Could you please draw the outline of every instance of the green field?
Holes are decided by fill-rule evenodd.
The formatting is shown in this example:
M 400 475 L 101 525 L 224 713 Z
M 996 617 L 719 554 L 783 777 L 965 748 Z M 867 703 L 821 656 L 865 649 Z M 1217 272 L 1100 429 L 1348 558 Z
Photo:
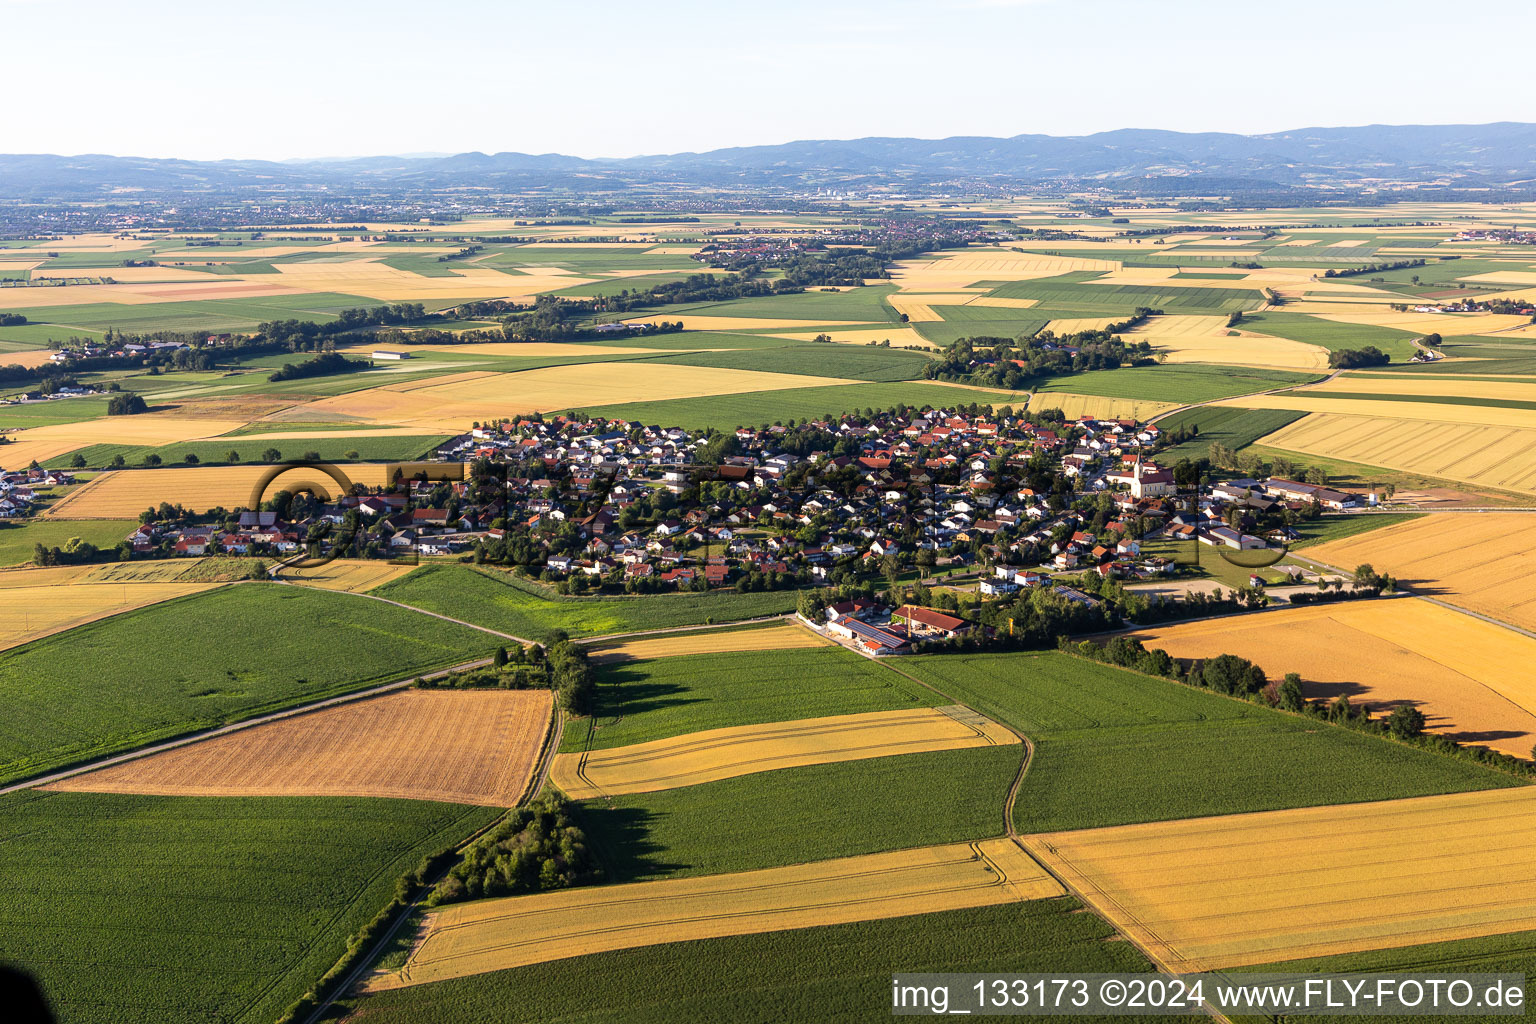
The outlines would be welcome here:
M 896 323 L 900 316 L 883 300 L 897 291 L 894 286 L 881 285 L 860 287 L 841 292 L 808 291 L 781 295 L 735 299 L 723 302 L 690 305 L 686 312 L 697 315 L 755 318 L 778 318 L 800 320 L 823 324 L 839 321 L 851 321 L 861 323 Z M 655 312 L 664 319 L 671 310 L 663 308 Z
M 944 704 L 943 699 L 873 662 L 834 646 L 821 648 L 691 655 L 609 665 L 598 670 L 597 704 L 589 728 L 567 727 L 560 749 L 564 751 L 611 748 L 710 729 L 810 718 Z
M 325 322 L 344 309 L 371 307 L 383 304 L 379 300 L 337 293 L 313 293 L 293 296 L 265 296 L 258 299 L 202 300 L 141 304 L 91 303 L 72 306 L 49 306 L 14 310 L 27 316 L 32 323 L 45 324 L 58 329 L 57 337 L 62 340 L 78 327 L 92 332 L 110 327 L 129 332 L 164 330 L 246 330 L 266 321 L 299 318 Z
M 493 569 L 481 570 L 461 565 L 433 564 L 377 588 L 372 594 L 522 637 L 546 641 L 559 629 L 573 636 L 593 636 L 744 619 L 793 612 L 797 594 L 795 590 L 745 593 L 723 592 L 591 598 L 553 598 L 541 596 L 534 585 Z
M 766 772 L 655 793 L 620 796 L 581 804 L 582 824 L 605 866 L 609 880 L 624 881 L 748 870 L 1001 835 L 1003 800 L 1023 760 L 1023 747 L 1014 745 L 880 757 Z
M 1033 337 L 1046 326 L 1050 318 L 1034 316 L 1020 317 L 1019 313 L 1033 313 L 1034 310 L 1002 310 L 1015 313 L 1015 318 L 979 321 L 932 321 L 915 323 L 911 325 L 924 339 L 939 345 L 950 345 L 961 338 L 980 337 L 1000 337 L 1014 339 Z M 955 309 L 962 307 L 945 307 Z
M 135 520 L 95 520 L 65 521 L 34 519 L 32 520 L 0 520 L 0 566 L 11 566 L 28 562 L 32 559 L 35 545 L 41 543 L 49 547 L 64 546 L 71 538 L 79 537 L 101 548 L 112 549 L 139 525 Z
M 242 583 L 107 618 L 0 653 L 0 694 L 9 710 L 0 727 L 0 781 L 7 781 L 295 704 L 408 677 L 416 672 L 484 657 L 495 645 L 493 636 L 389 605 L 344 594 L 265 583 Z
M 1014 404 L 1024 397 L 1022 392 L 1014 394 L 915 381 L 840 385 L 603 406 L 584 409 L 588 414 L 652 424 L 698 429 L 714 428 L 724 430 L 790 420 L 814 419 L 870 408 L 881 410 L 901 405 L 951 408 L 971 404 Z
M 1353 515 L 1323 516 L 1316 520 L 1299 522 L 1295 527 L 1301 538 L 1290 545 L 1292 549 L 1303 548 L 1314 545 L 1355 536 L 1379 529 L 1404 523 L 1421 517 L 1424 513 L 1375 513 L 1368 515 Z
M 5 430 L 73 423 L 100 418 L 106 416 L 109 399 L 105 397 L 82 397 L 31 403 L 0 405 L 0 430 Z M 4 456 L 4 448 L 0 445 L 0 461 Z
M 1317 381 L 1322 375 L 1288 371 L 1219 366 L 1173 365 L 1153 367 L 1132 367 L 1095 371 L 1055 378 L 1039 386 L 1041 392 L 1063 392 L 1107 397 L 1181 403 L 1198 403 Z
M 1070 897 L 827 927 L 661 945 L 594 955 L 379 993 L 356 1002 L 368 1024 L 676 1024 L 683 1021 L 740 1024 L 814 1024 L 889 1021 L 893 972 L 1119 972 L 1152 970 L 1149 962 L 1129 943 L 1114 940 L 1111 927 Z M 1085 1024 L 1099 1024 L 1124 1018 L 1078 1017 Z M 1165 1017 L 1166 1021 L 1191 1024 L 1192 1019 Z
M 1370 325 L 1341 323 L 1305 314 L 1270 311 L 1244 315 L 1242 330 L 1284 338 L 1318 346 L 1334 351 L 1374 346 L 1391 357 L 1394 362 L 1406 362 L 1416 351 L 1409 341 L 1418 336 L 1412 332 Z
M 1107 316 L 1121 311 L 1130 312 L 1139 307 L 1172 310 L 1183 313 L 1247 311 L 1265 304 L 1260 291 L 1249 289 L 1194 287 L 1162 287 L 1151 285 L 1104 285 L 1078 282 L 1058 277 L 1007 283 L 989 293 L 997 297 L 1038 300 L 1039 305 L 1088 311 L 1103 311 Z
M 920 378 L 931 359 L 923 353 L 894 348 L 828 343 L 799 343 L 777 348 L 742 349 L 725 352 L 700 352 L 663 357 L 652 362 L 691 366 L 719 367 L 765 372 L 792 373 L 872 381 L 902 381 Z
M 7 959 L 37 976 L 60 1019 L 75 1024 L 203 1024 L 212 1020 L 269 1024 L 341 956 L 347 939 L 391 899 L 396 879 L 426 856 L 457 842 L 499 811 L 423 801 L 339 798 L 177 798 L 29 791 L 0 797 L 0 862 L 7 883 L 6 912 L 0 919 L 0 945 Z
M 927 656 L 905 660 L 901 667 L 974 708 L 1019 728 L 1035 742 L 1035 752 L 1015 807 L 1015 823 L 1025 833 L 1085 828 L 1158 820 L 1397 798 L 1521 785 L 1515 778 L 1460 759 L 1430 752 L 1062 654 Z
M 47 468 L 69 468 L 78 454 L 90 468 L 106 468 L 115 456 L 121 455 L 129 467 L 138 466 L 147 454 L 159 455 L 163 468 L 186 464 L 187 454 L 194 454 L 202 464 L 225 462 L 231 450 L 238 452 L 240 463 L 261 463 L 264 451 L 276 448 L 284 459 L 298 458 L 309 452 L 317 452 L 319 459 L 329 462 L 393 462 L 419 459 L 450 439 L 453 435 L 317 438 L 298 436 L 291 439 L 248 441 L 234 435 L 224 438 L 159 446 L 112 445 L 106 444 L 91 445 L 46 461 Z M 4 463 L 4 451 L 0 448 L 0 466 Z
M 1158 422 L 1158 426 L 1166 432 L 1194 426 L 1200 431 L 1195 438 L 1169 448 L 1159 454 L 1160 459 L 1170 463 L 1182 458 L 1193 460 L 1208 458 L 1211 445 L 1220 444 L 1234 450 L 1243 448 L 1303 417 L 1306 413 L 1289 410 L 1253 410 L 1227 406 L 1209 406 L 1178 412 Z
M 1522 931 L 1507 934 L 1290 961 L 1280 963 L 1236 968 L 1232 973 L 1265 972 L 1313 974 L 1328 973 L 1501 973 L 1524 974 L 1527 978 L 1525 1004 L 1529 1007 L 1536 983 L 1536 931 Z M 1367 1016 L 1338 1016 L 1338 1020 L 1354 1024 L 1381 1022 L 1388 1024 L 1408 1024 L 1425 1020 L 1422 1016 L 1378 1015 Z M 1469 1021 L 1496 1022 L 1510 1018 L 1488 1014 L 1462 1017 Z M 1249 1016 L 1232 1019 L 1257 1024 L 1262 1018 Z

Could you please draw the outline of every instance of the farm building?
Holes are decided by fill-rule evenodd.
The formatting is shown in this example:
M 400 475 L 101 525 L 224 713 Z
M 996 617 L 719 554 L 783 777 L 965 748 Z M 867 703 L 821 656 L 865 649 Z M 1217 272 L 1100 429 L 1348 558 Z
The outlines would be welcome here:
M 410 354 L 406 352 L 390 350 L 374 350 L 371 354 L 372 359 L 380 361 L 396 361 L 405 360 L 411 358 Z
M 915 636 L 935 636 L 948 638 L 962 634 L 971 627 L 965 620 L 935 610 L 908 605 L 904 605 L 891 614 L 892 623 L 900 621 L 906 623 L 909 633 Z

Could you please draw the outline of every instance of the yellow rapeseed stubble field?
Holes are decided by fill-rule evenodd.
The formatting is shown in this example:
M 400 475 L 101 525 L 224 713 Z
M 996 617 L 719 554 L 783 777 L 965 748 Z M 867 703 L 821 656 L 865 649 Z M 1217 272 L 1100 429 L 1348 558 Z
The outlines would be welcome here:
M 395 988 L 601 952 L 671 942 L 814 927 L 1053 897 L 1063 894 L 1062 887 L 1011 839 L 995 839 L 722 875 L 582 888 L 454 905 L 427 915 L 423 936 L 400 971 L 376 975 L 363 986 L 368 990 Z
M 1178 974 L 1536 929 L 1536 786 L 1512 789 L 1165 822 L 1030 836 L 1024 845 L 1108 919 Z
M 1354 415 L 1341 412 L 1315 412 L 1261 439 L 1260 444 L 1291 451 L 1526 493 L 1536 493 L 1536 411 L 1385 402 L 1355 403 L 1345 400 L 1312 399 L 1334 410 L 1341 405 L 1365 405 L 1401 410 L 1445 410 L 1448 417 L 1461 417 L 1459 422 L 1440 422 L 1383 415 Z M 1252 408 L 1294 408 L 1283 395 L 1246 397 L 1240 404 Z M 1532 420 L 1531 425 L 1496 425 L 1466 421 L 1484 412 L 1489 417 L 1524 417 Z
M 512 806 L 524 790 L 549 726 L 552 696 L 549 690 L 420 690 L 410 689 L 272 722 L 70 778 L 51 787 L 65 790 L 160 795 L 240 796 L 359 796 L 430 800 L 491 806 Z
M 1019 743 L 1017 737 L 1000 725 L 959 707 L 887 711 L 709 730 L 617 748 L 555 755 L 549 778 L 573 799 L 658 791 L 778 769 L 912 753 Z
M 1518 513 L 1443 514 L 1425 516 L 1400 524 L 1307 549 L 1306 557 L 1350 570 L 1365 562 L 1436 598 L 1536 632 L 1536 590 L 1529 582 L 1536 569 L 1536 516 Z
M 167 502 L 200 511 L 216 507 L 232 508 L 249 506 L 253 489 L 273 466 L 249 465 L 109 471 L 101 474 L 50 506 L 45 515 L 52 519 L 134 518 L 147 508 Z M 267 490 L 268 496 L 282 489 L 292 490 L 305 485 L 323 488 L 326 494 L 334 495 L 338 488 L 336 481 L 322 472 L 296 467 L 276 478 Z M 385 485 L 383 465 L 356 465 L 345 466 L 344 472 L 352 482 L 376 487 Z
M 1308 370 L 1326 368 L 1328 352 L 1320 346 L 1228 328 L 1224 317 L 1195 315 L 1154 316 L 1128 333 L 1132 340 L 1144 340 L 1165 356 L 1167 363 L 1214 363 Z
M 1226 617 L 1140 631 L 1132 636 L 1177 658 L 1207 658 L 1228 652 L 1251 660 L 1277 681 L 1290 671 L 1302 675 L 1308 697 L 1328 699 L 1343 693 L 1354 703 L 1380 711 L 1408 701 L 1426 714 L 1426 728 L 1459 741 L 1481 743 L 1517 757 L 1527 757 L 1536 741 L 1536 684 L 1527 667 L 1536 661 L 1536 639 L 1426 601 L 1401 599 L 1308 606 L 1277 610 L 1258 616 Z
M 683 632 L 594 644 L 584 647 L 593 663 L 606 663 L 698 654 L 761 650 L 775 650 L 827 646 L 832 642 L 804 626 L 787 623 L 768 627 L 710 632 Z

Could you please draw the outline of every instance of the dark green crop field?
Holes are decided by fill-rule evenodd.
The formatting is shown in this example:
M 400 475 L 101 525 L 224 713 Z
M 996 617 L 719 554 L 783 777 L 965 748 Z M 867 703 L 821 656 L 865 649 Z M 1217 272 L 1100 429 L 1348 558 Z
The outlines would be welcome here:
M 1056 653 L 917 657 L 903 662 L 902 668 L 983 712 L 1019 728 L 1035 742 L 1035 753 L 1015 805 L 1015 823 L 1022 831 L 1037 832 L 1508 787 L 1522 784 L 1515 778 L 1469 762 L 1134 673 Z
M 1002 807 L 1006 793 L 1022 762 L 1023 747 L 1014 745 L 899 755 L 771 771 L 655 793 L 629 795 L 581 804 L 583 826 L 613 881 L 733 872 L 990 837 L 1003 834 Z
M 600 749 L 639 743 L 703 730 L 790 720 L 928 706 L 946 702 L 942 698 L 875 663 L 837 647 L 754 651 L 692 655 L 616 664 L 597 670 L 596 712 L 591 720 L 590 747 Z M 577 751 L 588 746 L 589 730 L 572 724 L 565 733 L 560 750 Z
M 242 583 L 166 602 L 91 623 L 0 653 L 0 692 L 8 711 L 0 720 L 0 781 L 12 781 L 51 769 L 312 700 L 407 677 L 420 671 L 483 657 L 496 647 L 494 636 L 357 596 L 266 583 Z
M 371 591 L 375 595 L 532 640 L 547 641 L 560 629 L 572 636 L 593 636 L 780 615 L 794 610 L 798 593 L 790 590 L 745 593 L 725 592 L 584 598 L 543 596 L 534 585 L 495 570 L 481 570 L 462 565 L 431 564 Z
M 601 954 L 385 992 L 356 1002 L 370 1024 L 673 1024 L 684 1021 L 738 1024 L 874 1024 L 891 1020 L 891 975 L 896 972 L 1115 972 L 1152 970 L 1149 962 L 1129 942 L 1113 941 L 1110 927 L 1071 898 L 1057 899 L 810 929 L 669 944 Z M 1079 1017 L 1082 1024 L 1102 1024 L 1123 1018 Z M 1164 1017 L 1174 1024 L 1191 1024 L 1192 1019 Z
M 341 956 L 348 938 L 390 901 L 396 879 L 428 855 L 457 842 L 499 813 L 494 809 L 419 801 L 339 798 L 177 798 L 31 791 L 0 797 L 0 872 L 6 880 L 5 912 L 0 917 L 0 946 L 5 958 L 37 976 L 60 1019 L 71 1024 L 269 1024 Z

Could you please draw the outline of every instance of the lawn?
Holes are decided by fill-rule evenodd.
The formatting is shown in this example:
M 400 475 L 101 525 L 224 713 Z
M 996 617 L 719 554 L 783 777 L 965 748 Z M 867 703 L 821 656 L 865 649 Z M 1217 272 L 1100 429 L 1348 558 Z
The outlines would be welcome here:
M 793 612 L 797 596 L 792 590 L 750 593 L 722 592 L 591 598 L 554 598 L 541 596 L 535 584 L 516 579 L 508 572 L 449 564 L 429 565 L 373 591 L 379 596 L 525 638 L 548 641 L 558 629 L 572 636 L 593 636 L 744 619 Z
M 1256 569 L 1235 565 L 1221 557 L 1220 550 L 1215 546 L 1194 541 L 1175 541 L 1168 538 L 1142 542 L 1142 553 L 1168 558 L 1182 567 L 1189 568 L 1196 578 L 1211 579 L 1224 586 L 1235 588 L 1247 586 L 1251 575 L 1257 573 L 1269 583 L 1284 582 L 1286 577 L 1272 569 Z
M 1015 823 L 1022 832 L 1042 832 L 1211 815 L 1388 799 L 1520 785 L 1515 778 L 1462 760 L 1145 676 L 1056 653 L 928 656 L 905 660 L 902 667 L 954 697 L 1027 733 L 1036 748 L 1015 808 Z
M 723 430 L 794 420 L 814 419 L 871 408 L 881 410 L 901 405 L 951 408 L 972 403 L 990 404 L 1012 404 L 1024 398 L 1004 393 L 918 381 L 839 385 L 602 406 L 584 409 L 588 414 L 658 425 L 700 429 L 713 428 Z
M 1040 386 L 1039 390 L 1178 403 L 1197 403 L 1314 382 L 1321 375 L 1286 371 L 1220 366 L 1172 366 L 1134 367 L 1096 371 L 1055 378 Z
M 945 702 L 927 690 L 870 661 L 837 647 L 692 655 L 610 665 L 597 670 L 597 702 L 590 729 L 573 725 L 565 730 L 561 751 L 578 751 L 589 745 L 595 749 L 611 748 L 710 729 L 837 715 L 931 706 Z
M 9 781 L 299 703 L 403 678 L 420 671 L 482 657 L 496 646 L 493 636 L 353 595 L 264 583 L 241 583 L 104 619 L 0 653 L 0 692 L 8 709 L 0 724 L 0 781 Z
M 834 926 L 660 945 L 593 955 L 380 993 L 353 1003 L 370 1024 L 669 1024 L 688 1021 L 740 1024 L 819 1024 L 890 1020 L 891 976 L 897 972 L 1143 972 L 1153 968 L 1133 945 L 1113 940 L 1113 929 L 1070 897 Z M 1086 1024 L 1124 1018 L 1077 1017 Z
M 622 881 L 739 871 L 997 836 L 1003 832 L 1002 804 L 1024 756 L 1018 745 L 899 755 L 778 770 L 660 792 L 615 797 L 581 804 L 582 824 L 604 863 L 609 880 Z
M 174 798 L 29 791 L 0 798 L 0 869 L 7 881 L 6 912 L 0 922 L 0 945 L 7 959 L 37 976 L 60 1019 L 79 1024 L 200 1024 L 210 1021 L 271 1022 L 339 958 L 349 937 L 391 899 L 395 880 L 425 857 L 458 841 L 498 813 L 495 809 L 419 801 L 336 798 Z
M 31 561 L 36 543 L 41 543 L 49 547 L 64 546 L 71 538 L 79 537 L 101 548 L 113 548 L 138 526 L 137 521 L 123 520 L 97 520 L 63 521 L 35 519 L 33 520 L 0 520 L 0 566 L 17 565 Z

